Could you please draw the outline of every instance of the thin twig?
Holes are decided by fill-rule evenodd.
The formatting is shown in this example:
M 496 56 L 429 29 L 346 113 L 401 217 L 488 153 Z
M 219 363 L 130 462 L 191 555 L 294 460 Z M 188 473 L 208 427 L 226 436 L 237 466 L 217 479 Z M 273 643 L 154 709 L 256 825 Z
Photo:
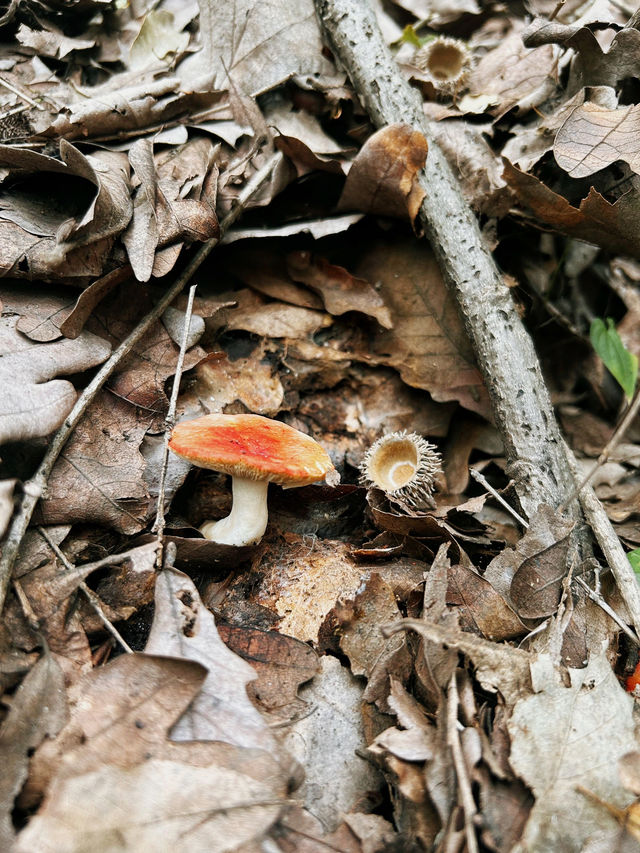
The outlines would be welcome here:
M 640 640 L 636 634 L 632 631 L 607 603 L 601 595 L 594 590 L 585 582 L 583 578 L 577 576 L 573 579 L 580 585 L 591 600 L 595 603 L 615 621 L 619 628 L 631 639 L 634 644 L 640 646 Z
M 103 611 L 101 602 L 99 598 L 88 586 L 84 580 L 81 580 L 78 585 L 99 617 L 105 627 L 108 631 L 122 647 L 124 651 L 131 654 L 133 651 Z M 67 571 L 76 571 L 78 567 L 71 563 L 52 538 L 44 527 L 39 527 L 38 531 L 47 543 L 55 555 L 64 566 Z
M 179 294 L 228 229 L 239 217 L 249 200 L 264 184 L 282 158 L 279 151 L 249 180 L 240 192 L 233 208 L 221 222 L 219 237 L 213 238 L 202 245 L 176 281 L 144 319 L 117 348 L 102 366 L 94 378 L 84 390 L 62 425 L 52 439 L 39 467 L 27 484 L 28 488 L 20 509 L 13 519 L 5 540 L 0 565 L 0 613 L 4 605 L 14 562 L 38 500 L 43 493 L 52 469 L 64 445 L 100 389 L 125 357 Z
M 558 512 L 561 513 L 565 511 L 567 506 L 582 490 L 591 480 L 600 468 L 607 462 L 629 427 L 635 418 L 640 408 L 640 387 L 639 387 L 625 415 L 618 425 L 615 429 L 613 434 L 598 457 L 593 467 L 571 494 L 563 502 L 558 508 Z
M 637 581 L 631 565 L 613 528 L 604 508 L 591 487 L 588 485 L 581 490 L 579 497 L 584 515 L 603 553 L 612 572 L 621 595 L 629 612 L 630 619 L 635 628 L 637 634 L 640 634 L 640 587 Z M 577 463 L 570 449 L 565 445 L 568 460 L 577 481 L 578 472 Z
M 519 515 L 515 509 L 508 504 L 497 491 L 490 484 L 481 472 L 471 467 L 469 470 L 470 475 L 486 489 L 516 520 L 523 528 L 528 529 L 529 525 L 527 521 Z
M 164 510 L 165 488 L 168 459 L 168 446 L 171 433 L 175 424 L 175 417 L 177 401 L 187 346 L 197 284 L 190 287 L 180 347 L 169 406 L 165 420 L 165 429 L 157 504 L 156 518 L 152 529 L 157 535 L 156 567 L 160 569 L 163 564 L 163 545 L 165 521 Z
M 460 741 L 458 729 L 458 714 L 459 700 L 455 670 L 451 676 L 447 693 L 447 743 L 451 751 L 464 818 L 465 833 L 468 853 L 478 853 L 479 849 L 473 819 L 477 812 L 477 808 L 473 795 Z
M 44 112 L 44 107 L 31 98 L 12 84 L 10 83 L 2 77 L 0 77 L 0 85 L 11 91 L 21 99 L 37 109 Z

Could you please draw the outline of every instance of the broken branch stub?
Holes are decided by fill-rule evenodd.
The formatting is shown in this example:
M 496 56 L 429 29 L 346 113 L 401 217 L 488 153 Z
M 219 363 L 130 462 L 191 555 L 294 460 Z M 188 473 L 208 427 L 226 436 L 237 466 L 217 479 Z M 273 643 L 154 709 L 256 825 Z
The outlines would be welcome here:
M 420 220 L 440 264 L 447 286 L 455 296 L 491 398 L 492 410 L 506 449 L 509 475 L 514 478 L 521 507 L 530 517 L 542 502 L 556 506 L 575 488 L 564 452 L 563 444 L 533 344 L 521 321 L 509 292 L 483 240 L 475 217 L 463 198 L 458 182 L 436 142 L 422 111 L 419 96 L 402 77 L 379 31 L 375 16 L 366 0 L 315 0 L 316 9 L 335 57 L 344 66 L 359 97 L 377 127 L 400 122 L 410 124 L 428 139 L 429 151 L 422 181 L 426 194 L 421 206 Z M 581 513 L 575 499 L 568 510 L 575 518 Z

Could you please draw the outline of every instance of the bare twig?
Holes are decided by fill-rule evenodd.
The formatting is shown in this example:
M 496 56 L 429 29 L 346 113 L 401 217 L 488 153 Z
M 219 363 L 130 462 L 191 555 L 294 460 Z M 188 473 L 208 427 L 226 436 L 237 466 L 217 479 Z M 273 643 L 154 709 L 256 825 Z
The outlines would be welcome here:
M 376 127 L 397 123 L 409 124 L 426 136 L 430 148 L 421 182 L 425 195 L 419 218 L 443 272 L 446 285 L 455 297 L 469 335 L 491 399 L 494 417 L 506 450 L 508 475 L 514 479 L 520 507 L 530 519 L 541 503 L 557 506 L 575 486 L 564 452 L 563 442 L 532 341 L 524 327 L 509 291 L 483 239 L 475 217 L 462 195 L 460 186 L 437 143 L 422 110 L 420 95 L 404 80 L 384 41 L 367 0 L 314 0 L 332 52 L 347 71 L 357 93 Z M 575 500 L 570 507 L 571 516 L 580 518 L 580 507 Z
M 630 563 L 614 530 L 604 508 L 591 487 L 587 485 L 581 491 L 579 496 L 584 515 L 591 528 L 612 572 L 621 595 L 625 603 L 637 634 L 640 634 L 640 588 Z M 577 479 L 578 472 L 576 459 L 567 446 L 566 450 L 569 463 Z
M 515 519 L 524 529 L 528 529 L 529 525 L 527 521 L 520 516 L 516 511 L 490 484 L 481 472 L 471 467 L 469 470 L 470 475 L 488 491 Z
M 600 467 L 606 463 L 635 418 L 640 408 L 640 388 L 638 388 L 633 399 L 631 404 L 628 408 L 626 414 L 615 429 L 613 434 L 598 457 L 593 467 L 571 494 L 561 505 L 558 509 L 558 512 L 564 512 L 567 503 L 575 497 L 579 495 L 583 488 L 589 483 Z
M 195 295 L 197 284 L 190 288 L 184 320 L 184 325 L 168 411 L 165 420 L 165 429 L 157 504 L 156 518 L 152 529 L 157 535 L 156 567 L 160 569 L 163 564 L 163 545 L 165 521 L 164 510 L 165 488 L 168 459 L 168 445 L 171 432 L 175 424 L 175 417 L 177 401 L 189 334 Z
M 608 604 L 601 595 L 594 590 L 582 578 L 576 575 L 575 580 L 582 588 L 589 598 L 601 608 L 618 626 L 629 638 L 636 645 L 640 646 L 640 640 L 637 636 L 624 622 Z
M 458 790 L 464 817 L 465 834 L 468 853 L 478 853 L 479 849 L 473 819 L 477 812 L 476 804 L 472 792 L 471 785 L 462 751 L 458 729 L 458 712 L 459 700 L 455 670 L 451 676 L 447 693 L 447 743 L 451 751 L 453 762 L 458 784 Z
M 241 214 L 250 198 L 262 187 L 282 158 L 281 153 L 276 153 L 246 184 L 240 192 L 233 208 L 220 224 L 220 237 L 212 239 L 203 244 L 178 278 L 152 310 L 117 348 L 82 393 L 61 427 L 52 439 L 40 465 L 33 477 L 26 484 L 26 493 L 20 509 L 14 517 L 4 542 L 2 556 L 0 560 L 0 612 L 3 608 L 14 562 L 36 505 L 45 488 L 52 469 L 64 445 L 101 387 L 135 345 L 159 318 L 182 290 L 219 241 L 222 236 Z
M 0 77 L 0 85 L 14 93 L 21 99 L 42 112 L 44 107 L 18 88 L 2 77 Z
M 99 598 L 88 586 L 84 580 L 81 580 L 78 585 L 99 617 L 105 627 L 108 631 L 122 647 L 126 653 L 133 653 L 133 651 L 103 611 L 101 602 Z M 67 571 L 76 571 L 77 567 L 72 564 L 51 537 L 45 528 L 39 526 L 38 531 L 45 540 L 55 555 L 64 566 Z

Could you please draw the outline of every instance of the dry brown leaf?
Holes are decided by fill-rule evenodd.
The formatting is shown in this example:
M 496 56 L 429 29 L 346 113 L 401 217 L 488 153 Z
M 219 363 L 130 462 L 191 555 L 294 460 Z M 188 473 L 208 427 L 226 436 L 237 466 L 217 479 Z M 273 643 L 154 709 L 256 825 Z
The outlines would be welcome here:
M 145 650 L 147 654 L 169 656 L 198 662 L 207 669 L 207 675 L 197 695 L 171 731 L 172 741 L 215 740 L 240 746 L 276 751 L 276 743 L 270 729 L 248 698 L 246 684 L 257 677 L 252 667 L 227 647 L 219 636 L 212 613 L 205 608 L 195 586 L 189 577 L 174 569 L 165 569 L 159 574 L 156 587 L 154 618 Z
M 289 252 L 286 258 L 287 271 L 294 281 L 303 283 L 321 295 L 326 310 L 333 315 L 340 315 L 350 311 L 356 311 L 375 318 L 382 327 L 388 329 L 393 327 L 391 315 L 382 298 L 369 282 L 355 277 L 342 267 L 331 264 L 325 259 L 305 251 Z
M 521 32 L 516 30 L 500 41 L 498 45 L 484 55 L 470 75 L 468 81 L 469 94 L 475 97 L 490 96 L 492 105 L 491 112 L 499 118 L 515 106 L 524 112 L 541 104 L 549 97 L 556 87 L 557 59 L 557 49 L 550 45 L 545 45 L 531 50 L 524 46 Z
M 316 83 L 325 78 L 335 78 L 335 69 L 332 63 L 323 56 L 319 28 L 311 0 L 294 0 L 285 4 L 274 5 L 268 0 L 260 0 L 256 3 L 249 0 L 235 0 L 223 5 L 200 2 L 200 34 L 203 47 L 200 53 L 191 63 L 183 63 L 179 70 L 187 80 L 199 77 L 212 81 L 214 89 L 223 90 L 232 87 L 252 95 L 257 95 L 275 87 L 295 75 L 314 77 Z
M 9 315 L 0 317 L 0 384 L 2 391 L 0 398 L 0 445 L 9 441 L 21 441 L 47 435 L 59 427 L 75 403 L 77 395 L 74 386 L 69 381 L 52 379 L 59 374 L 77 373 L 101 363 L 108 357 L 112 347 L 102 338 L 84 331 L 75 341 L 66 339 L 45 343 L 33 343 L 16 330 L 18 317 Z
M 505 160 L 505 178 L 521 203 L 532 210 L 539 220 L 567 235 L 589 242 L 615 252 L 640 256 L 640 195 L 634 190 L 630 190 L 612 204 L 593 188 L 581 202 L 579 208 L 574 207 L 562 196 L 554 192 L 539 181 L 535 176 L 524 173 Z
M 45 742 L 33 759 L 31 783 L 38 789 L 46 789 L 47 796 L 40 809 L 19 836 L 15 850 L 21 853 L 79 853 L 84 849 L 152 850 L 185 853 L 198 849 L 222 853 L 263 834 L 278 816 L 287 781 L 276 762 L 266 752 L 207 742 L 174 743 L 166 739 L 168 730 L 193 699 L 207 673 L 195 662 L 135 654 L 126 655 L 92 672 L 70 689 L 70 720 L 54 741 Z
M 525 634 L 527 630 L 514 611 L 486 579 L 469 568 L 455 563 L 447 572 L 448 580 L 447 603 L 452 606 L 459 615 L 460 626 L 465 630 L 479 632 L 481 636 L 494 641 L 511 640 Z
M 66 706 L 63 674 L 49 653 L 45 652 L 38 662 L 33 666 L 12 698 L 10 708 L 0 728 L 0 751 L 3 757 L 3 771 L 0 777 L 0 848 L 6 850 L 11 848 L 15 835 L 11 820 L 15 799 L 27 777 L 29 756 L 38 747 L 45 737 L 54 738 L 66 721 Z
M 248 290 L 242 290 L 228 295 L 234 299 L 238 307 L 227 312 L 227 328 L 245 330 L 264 337 L 302 339 L 308 338 L 320 329 L 331 325 L 332 319 L 325 313 L 282 303 L 269 303 L 258 294 Z
M 36 513 L 41 524 L 59 524 L 67 522 L 92 521 L 130 534 L 140 531 L 146 522 L 149 498 L 142 478 L 145 464 L 139 449 L 143 437 L 148 427 L 148 419 L 137 420 L 131 406 L 105 391 L 99 394 L 74 431 L 62 452 L 49 479 L 46 496 L 40 500 Z
M 396 124 L 380 129 L 368 139 L 358 153 L 350 169 L 338 206 L 339 210 L 355 209 L 363 212 L 409 219 L 414 222 L 425 194 L 418 180 L 418 175 L 426 161 L 428 145 L 423 135 L 408 125 Z
M 555 613 L 561 598 L 564 578 L 568 570 L 568 554 L 572 527 L 570 527 L 564 536 L 545 549 L 525 558 L 515 572 L 510 589 L 510 597 L 521 617 L 528 619 L 544 618 Z
M 411 669 L 411 659 L 403 636 L 384 637 L 381 631 L 382 625 L 399 617 L 400 613 L 393 589 L 376 573 L 372 573 L 365 586 L 352 599 L 336 606 L 336 617 L 339 625 L 340 647 L 349 659 L 352 673 L 358 676 L 366 676 L 368 683 L 362 698 L 366 701 L 376 703 L 382 712 L 388 712 L 387 698 L 389 691 L 389 679 L 390 673 L 401 679 L 408 679 Z
M 593 653 L 586 669 L 571 670 L 571 687 L 563 686 L 547 655 L 540 655 L 531 668 L 535 693 L 516 702 L 508 727 L 512 742 L 510 761 L 515 771 L 533 791 L 536 798 L 521 841 L 532 850 L 576 850 L 609 819 L 603 811 L 576 790 L 577 784 L 589 789 L 603 799 L 622 806 L 632 799 L 623 789 L 617 774 L 616 760 L 636 746 L 632 701 L 618 682 L 605 655 Z
M 246 686 L 248 694 L 270 718 L 271 722 L 287 723 L 306 712 L 309 705 L 298 697 L 298 688 L 317 674 L 320 668 L 318 655 L 308 644 L 274 631 L 261 631 L 256 629 L 222 624 L 218 626 L 218 634 L 230 649 L 249 663 L 257 675 L 257 679 Z
M 571 94 L 582 87 L 608 86 L 614 88 L 623 80 L 637 76 L 640 65 L 640 32 L 633 27 L 625 27 L 615 34 L 606 53 L 601 46 L 595 34 L 588 27 L 584 26 L 585 20 L 581 15 L 581 24 L 563 24 L 557 21 L 549 21 L 543 18 L 535 18 L 525 29 L 522 35 L 524 43 L 531 47 L 542 45 L 557 44 L 575 51 L 571 69 L 569 88 Z
M 377 332 L 371 344 L 371 351 L 380 362 L 397 369 L 409 386 L 426 389 L 437 402 L 456 400 L 465 407 L 489 417 L 488 397 L 475 363 L 471 346 L 463 327 L 454 300 L 445 287 L 438 265 L 430 248 L 425 242 L 396 240 L 391 243 L 379 239 L 374 247 L 367 251 L 354 272 L 375 286 L 391 313 L 393 330 Z
M 274 372 L 272 364 L 262 358 L 259 352 L 246 357 L 231 361 L 225 353 L 213 353 L 197 366 L 194 390 L 201 402 L 209 412 L 224 412 L 230 404 L 239 401 L 248 411 L 273 417 L 280 411 L 284 397 L 284 391 L 278 373 Z
M 557 164 L 573 178 L 583 178 L 609 166 L 619 160 L 626 162 L 634 172 L 640 173 L 640 149 L 636 141 L 640 130 L 640 106 L 631 105 L 617 109 L 608 109 L 597 104 L 587 102 L 576 108 L 558 131 L 553 148 Z
M 296 795 L 303 803 L 306 809 L 330 831 L 339 825 L 343 813 L 351 811 L 368 792 L 379 790 L 382 781 L 376 770 L 355 751 L 366 747 L 360 709 L 362 698 L 362 687 L 354 676 L 335 657 L 325 656 L 320 659 L 321 670 L 311 683 L 301 688 L 300 695 L 315 710 L 285 728 L 285 745 L 306 769 L 306 779 Z

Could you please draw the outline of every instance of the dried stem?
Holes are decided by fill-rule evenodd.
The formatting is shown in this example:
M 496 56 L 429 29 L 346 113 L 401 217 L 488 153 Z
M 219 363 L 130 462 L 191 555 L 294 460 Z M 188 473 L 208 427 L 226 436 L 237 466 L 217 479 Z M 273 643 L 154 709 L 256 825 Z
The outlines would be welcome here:
M 126 653 L 133 653 L 133 651 L 103 611 L 101 602 L 99 598 L 88 586 L 84 580 L 81 580 L 78 585 L 87 598 L 107 630 L 123 648 Z M 72 564 L 51 537 L 45 528 L 39 526 L 38 531 L 45 540 L 53 552 L 68 571 L 74 571 L 78 568 Z
M 184 325 L 168 411 L 165 420 L 165 429 L 157 504 L 157 511 L 153 529 L 157 536 L 156 566 L 159 570 L 163 564 L 163 547 L 165 520 L 164 511 L 165 489 L 168 460 L 168 445 L 171 432 L 175 424 L 175 416 L 178 396 L 186 352 L 195 295 L 197 284 L 190 288 L 184 320 Z
M 25 485 L 25 496 L 20 509 L 14 517 L 4 542 L 2 556 L 0 560 L 0 613 L 4 605 L 14 562 L 38 500 L 43 493 L 52 469 L 64 445 L 100 389 L 135 345 L 146 333 L 179 294 L 228 229 L 241 214 L 249 200 L 265 183 L 282 157 L 278 152 L 249 180 L 240 193 L 233 208 L 220 224 L 220 236 L 204 243 L 199 249 L 178 278 L 156 305 L 124 341 L 117 348 L 102 366 L 94 378 L 84 390 L 62 425 L 54 436 L 36 473 Z
M 447 693 L 447 743 L 451 751 L 453 763 L 457 778 L 459 795 L 464 817 L 465 834 L 468 853 L 479 853 L 479 849 L 473 819 L 477 812 L 476 804 L 474 799 L 460 740 L 458 728 L 458 712 L 459 700 L 455 670 L 451 676 Z

